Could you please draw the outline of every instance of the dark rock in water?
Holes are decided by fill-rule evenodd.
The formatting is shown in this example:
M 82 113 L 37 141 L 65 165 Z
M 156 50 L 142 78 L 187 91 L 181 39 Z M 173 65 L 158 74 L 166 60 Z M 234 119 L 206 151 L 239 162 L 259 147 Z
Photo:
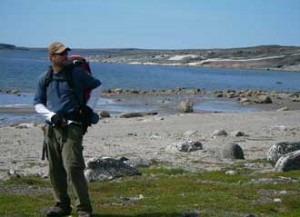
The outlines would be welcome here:
M 128 112 L 130 113 L 125 113 L 120 115 L 120 118 L 130 118 L 139 117 L 143 117 L 147 115 L 156 115 L 159 113 L 155 112 Z
M 226 159 L 244 159 L 244 154 L 242 148 L 237 144 L 230 143 L 232 144 L 228 144 L 223 147 L 222 152 L 222 157 Z
M 10 89 L 12 90 L 6 90 L 7 95 L 8 94 L 11 94 L 20 96 L 21 95 L 19 90 L 15 89 Z
M 138 90 L 131 90 L 130 93 L 134 94 L 138 94 L 142 91 Z
M 93 158 L 87 161 L 86 164 L 85 176 L 87 181 L 89 182 L 94 181 L 99 181 L 104 180 L 111 179 L 124 176 L 130 176 L 141 175 L 141 173 L 136 168 L 132 167 L 127 164 L 122 160 L 111 158 L 105 157 L 107 158 Z
M 99 114 L 100 117 L 103 118 L 110 118 L 110 113 L 107 111 L 101 111 Z
M 125 113 L 120 115 L 120 118 L 131 118 L 137 117 L 141 117 L 145 116 L 141 113 L 137 112 L 132 112 L 128 113 Z
M 158 112 L 146 112 L 145 114 L 150 116 L 154 115 L 153 116 L 158 114 Z
M 300 150 L 297 150 L 297 151 L 286 154 L 280 157 L 280 158 L 277 162 L 275 166 L 275 170 L 280 172 L 284 172 L 294 170 L 300 170 Z
M 213 96 L 219 98 L 223 97 L 223 91 L 214 91 L 213 94 Z

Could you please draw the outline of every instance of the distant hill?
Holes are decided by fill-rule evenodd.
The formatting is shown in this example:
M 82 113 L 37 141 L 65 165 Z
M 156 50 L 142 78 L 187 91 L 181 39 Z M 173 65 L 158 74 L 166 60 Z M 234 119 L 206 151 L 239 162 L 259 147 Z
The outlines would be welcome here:
M 14 45 L 8 44 L 0 43 L 0 49 L 16 49 L 16 46 Z
M 28 50 L 28 48 L 22 47 L 18 47 L 14 45 L 10 44 L 2 43 L 0 43 L 0 51 L 1 49 L 4 50 Z
M 155 65 L 174 66 L 204 67 L 217 68 L 228 68 L 251 69 L 296 71 L 300 72 L 300 47 L 292 46 L 270 45 L 261 45 L 259 46 L 222 49 L 171 49 L 168 50 L 164 49 L 144 49 L 132 48 L 92 49 L 73 48 L 73 52 L 80 51 L 88 51 L 99 52 L 100 55 L 96 55 L 85 57 L 90 61 L 101 62 L 106 63 L 125 64 Z M 0 43 L 0 49 L 17 50 L 47 50 L 47 48 L 33 48 L 17 47 L 11 44 Z

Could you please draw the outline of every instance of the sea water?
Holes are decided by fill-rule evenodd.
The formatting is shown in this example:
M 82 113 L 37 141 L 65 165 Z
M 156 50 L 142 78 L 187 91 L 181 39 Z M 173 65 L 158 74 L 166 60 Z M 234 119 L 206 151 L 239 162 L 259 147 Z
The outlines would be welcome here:
M 184 67 L 151 66 L 141 65 L 109 64 L 92 62 L 91 65 L 93 75 L 102 81 L 101 90 L 117 88 L 129 89 L 156 90 L 182 88 L 197 88 L 208 91 L 232 89 L 237 90 L 261 90 L 283 92 L 300 92 L 300 73 L 294 72 L 258 70 L 223 69 Z M 46 50 L 0 50 L 0 91 L 0 107 L 32 107 L 33 96 L 39 75 L 48 68 L 49 62 Z M 205 96 L 195 104 L 195 110 L 228 112 L 235 111 L 252 111 L 253 109 L 248 107 L 244 107 L 235 102 Z M 95 106 L 96 109 L 102 109 L 118 113 L 117 112 L 154 110 L 159 108 L 153 107 L 141 104 L 138 101 L 134 104 L 126 104 L 126 102 L 121 102 L 117 103 L 112 100 L 99 98 Z M 80 54 L 85 56 L 94 55 L 102 56 L 106 54 L 95 51 L 91 52 L 73 50 L 71 54 Z M 3 93 L 7 90 L 20 90 L 20 95 L 11 95 Z

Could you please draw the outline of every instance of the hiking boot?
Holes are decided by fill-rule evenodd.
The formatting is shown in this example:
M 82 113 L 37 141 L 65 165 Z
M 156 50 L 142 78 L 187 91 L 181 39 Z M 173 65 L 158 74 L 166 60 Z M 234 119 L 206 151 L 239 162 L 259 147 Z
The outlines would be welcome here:
M 78 217 L 92 217 L 92 214 L 90 212 L 84 211 L 78 211 Z
M 71 213 L 71 208 L 65 209 L 62 208 L 58 206 L 54 206 L 56 207 L 49 208 L 46 212 L 46 216 L 49 217 L 58 217 L 69 216 Z

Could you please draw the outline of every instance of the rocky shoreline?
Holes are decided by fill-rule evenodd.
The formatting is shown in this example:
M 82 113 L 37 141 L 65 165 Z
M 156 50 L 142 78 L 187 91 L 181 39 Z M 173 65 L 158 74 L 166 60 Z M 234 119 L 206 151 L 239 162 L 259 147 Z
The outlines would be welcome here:
M 105 55 L 93 56 L 87 57 L 89 61 L 101 62 L 103 63 L 126 64 L 153 65 L 170 66 L 208 67 L 215 68 L 229 68 L 248 69 L 252 70 L 256 69 L 263 70 L 272 70 L 293 71 L 300 72 L 300 47 L 270 45 L 268 46 L 261 46 L 244 48 L 222 49 L 209 49 L 163 50 L 124 49 L 104 49 L 100 51 Z
M 168 112 L 172 111 L 183 112 L 190 112 L 180 107 L 181 102 L 185 102 L 189 101 L 192 107 L 196 103 L 201 103 L 202 98 L 206 96 L 218 99 L 224 99 L 224 100 L 237 102 L 243 106 L 253 106 L 261 110 L 267 111 L 286 110 L 296 110 L 300 108 L 300 92 L 294 92 L 291 93 L 287 92 L 264 91 L 260 90 L 230 90 L 208 91 L 197 89 L 180 88 L 163 90 L 140 90 L 136 89 L 128 90 L 120 88 L 103 90 L 100 97 L 116 100 L 117 102 L 124 101 L 128 103 L 135 100 L 148 105 L 156 105 L 160 104 L 160 107 L 169 108 Z
M 260 171 L 273 170 L 273 165 L 266 163 L 268 150 L 274 145 L 281 142 L 289 142 L 296 143 L 300 141 L 299 117 L 300 106 L 299 93 L 281 93 L 258 91 L 238 91 L 228 90 L 211 92 L 195 89 L 184 89 L 152 91 L 132 90 L 123 90 L 119 88 L 111 90 L 104 91 L 102 96 L 118 101 L 143 100 L 142 103 L 148 104 L 155 103 L 166 104 L 177 109 L 171 113 L 167 114 L 161 112 L 137 113 L 125 116 L 103 117 L 100 123 L 89 129 L 84 139 L 84 155 L 86 159 L 95 159 L 98 163 L 102 157 L 120 159 L 124 157 L 132 162 L 138 162 L 138 165 L 159 165 L 167 167 L 196 171 L 225 169 L 230 164 L 238 163 L 245 167 Z M 37 175 L 43 177 L 47 177 L 47 162 L 40 160 L 43 137 L 40 123 L 22 123 L 0 128 L 0 142 L 1 146 L 0 161 L 0 178 L 17 175 Z M 237 101 L 260 108 L 259 112 L 248 112 L 244 113 L 236 112 L 225 113 L 181 111 L 177 108 L 182 99 L 193 99 L 209 94 L 229 100 Z M 243 151 L 244 159 L 224 158 L 224 147 L 235 148 L 231 144 L 238 145 Z

